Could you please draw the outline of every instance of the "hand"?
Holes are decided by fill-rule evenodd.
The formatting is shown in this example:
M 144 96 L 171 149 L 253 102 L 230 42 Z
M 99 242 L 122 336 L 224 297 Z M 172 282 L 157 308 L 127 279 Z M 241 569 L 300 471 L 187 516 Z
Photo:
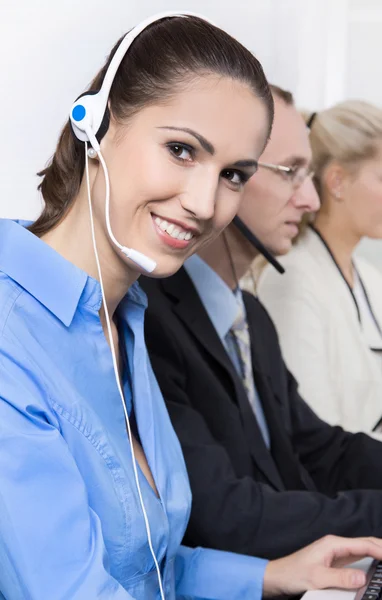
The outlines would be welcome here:
M 382 560 L 382 540 L 373 537 L 365 538 L 346 538 L 329 535 L 286 557 L 269 562 L 266 568 L 263 586 L 263 596 L 270 596 L 299 594 L 311 589 L 322 589 L 331 587 L 352 590 L 362 587 L 366 581 L 366 575 L 362 570 L 350 568 L 342 568 L 346 565 L 366 557 Z

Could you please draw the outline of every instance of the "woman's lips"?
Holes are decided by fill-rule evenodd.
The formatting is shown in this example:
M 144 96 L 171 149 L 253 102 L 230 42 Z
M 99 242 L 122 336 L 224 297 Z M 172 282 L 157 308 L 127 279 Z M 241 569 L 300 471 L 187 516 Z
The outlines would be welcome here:
M 187 248 L 190 244 L 193 238 L 187 240 L 175 238 L 170 235 L 165 231 L 160 228 L 160 227 L 155 221 L 156 216 L 152 214 L 152 220 L 154 228 L 161 241 L 167 245 L 173 248 L 178 249 L 183 249 Z

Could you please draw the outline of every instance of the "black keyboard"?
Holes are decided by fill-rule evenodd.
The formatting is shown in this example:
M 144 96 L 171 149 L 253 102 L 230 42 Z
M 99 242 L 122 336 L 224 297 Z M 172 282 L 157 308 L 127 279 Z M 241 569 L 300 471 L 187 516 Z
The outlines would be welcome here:
M 355 600 L 382 600 L 382 561 L 374 561 L 371 566 L 368 572 L 367 576 L 366 585 L 359 590 L 356 595 Z

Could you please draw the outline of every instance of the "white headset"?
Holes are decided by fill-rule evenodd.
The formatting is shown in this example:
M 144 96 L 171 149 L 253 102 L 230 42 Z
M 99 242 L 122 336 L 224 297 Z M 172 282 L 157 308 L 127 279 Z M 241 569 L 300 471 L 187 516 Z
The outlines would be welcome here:
M 81 141 L 90 143 L 92 147 L 89 151 L 88 155 L 93 158 L 98 154 L 104 171 L 107 190 L 105 205 L 106 222 L 108 233 L 112 241 L 123 254 L 147 272 L 152 272 L 156 266 L 156 262 L 138 251 L 124 246 L 118 242 L 113 234 L 110 223 L 110 194 L 108 173 L 100 151 L 100 146 L 96 136 L 103 122 L 107 106 L 110 90 L 117 71 L 128 49 L 137 36 L 149 25 L 159 20 L 170 17 L 182 17 L 193 16 L 208 20 L 192 12 L 167 11 L 150 17 L 143 21 L 133 29 L 124 37 L 111 61 L 106 73 L 100 90 L 96 93 L 92 92 L 86 93 L 76 100 L 70 111 L 70 120 L 74 134 Z
M 156 21 L 171 17 L 186 17 L 191 16 L 198 17 L 208 22 L 208 20 L 195 13 L 171 11 L 158 14 L 143 21 L 132 30 L 124 37 L 111 61 L 104 78 L 101 88 L 98 92 L 88 92 L 81 96 L 73 105 L 70 112 L 70 120 L 74 134 L 79 140 L 84 142 L 85 154 L 85 168 L 93 245 L 100 282 L 111 349 L 115 376 L 120 396 L 122 401 L 129 438 L 135 480 L 145 524 L 148 542 L 157 572 L 161 600 L 165 600 L 160 568 L 152 544 L 151 531 L 141 491 L 136 463 L 136 459 L 132 441 L 132 434 L 130 424 L 120 380 L 108 308 L 105 295 L 101 268 L 97 248 L 92 207 L 88 159 L 98 156 L 104 172 L 106 188 L 105 207 L 105 214 L 107 230 L 111 240 L 122 253 L 147 272 L 152 272 L 156 266 L 156 262 L 138 251 L 124 246 L 118 242 L 113 234 L 110 223 L 110 186 L 108 172 L 96 135 L 102 129 L 110 91 L 114 78 L 123 58 L 134 39 L 148 26 Z M 91 148 L 87 148 L 90 141 Z

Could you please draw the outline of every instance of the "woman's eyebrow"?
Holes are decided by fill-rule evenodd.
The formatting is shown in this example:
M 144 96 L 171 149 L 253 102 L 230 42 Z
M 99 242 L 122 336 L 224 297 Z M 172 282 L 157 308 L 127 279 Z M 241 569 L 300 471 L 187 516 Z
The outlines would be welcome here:
M 258 164 L 258 161 L 253 159 L 242 159 L 244 160 L 239 160 L 232 164 L 234 165 L 231 166 L 238 167 L 243 167 L 241 168 L 252 167 L 257 168 Z
M 205 138 L 200 134 L 193 130 L 189 128 L 183 128 L 171 126 L 162 126 L 157 129 L 165 129 L 175 131 L 181 131 L 192 135 L 209 154 L 214 155 L 215 153 L 215 149 L 213 145 Z M 252 159 L 245 159 L 234 162 L 233 166 L 238 167 L 257 167 L 257 161 Z
M 199 142 L 203 149 L 207 151 L 209 154 L 214 155 L 215 153 L 215 149 L 213 145 L 205 138 L 200 134 L 189 128 L 182 128 L 171 126 L 162 126 L 157 129 L 164 129 L 176 131 L 181 131 L 187 133 L 191 135 Z

